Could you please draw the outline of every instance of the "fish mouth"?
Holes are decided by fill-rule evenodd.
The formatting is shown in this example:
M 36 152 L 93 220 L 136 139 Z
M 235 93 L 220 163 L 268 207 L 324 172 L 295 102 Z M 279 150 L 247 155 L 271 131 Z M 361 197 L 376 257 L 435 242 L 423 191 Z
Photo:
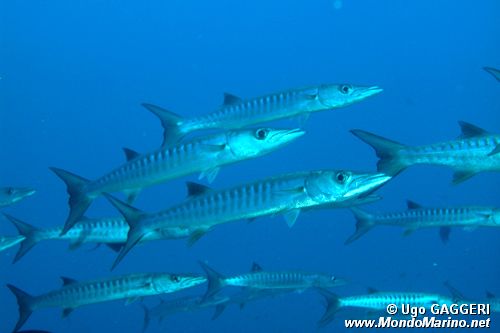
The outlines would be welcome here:
M 306 133 L 305 131 L 298 128 L 294 128 L 296 129 L 287 129 L 277 130 L 273 131 L 272 136 L 271 134 L 270 141 L 273 142 L 284 142 L 282 141 L 288 142 L 292 141 L 302 136 Z
M 16 202 L 22 199 L 30 196 L 36 193 L 36 190 L 32 188 L 16 188 L 14 193 L 15 197 L 14 202 Z
M 8 239 L 0 240 L 0 251 L 11 247 L 25 240 L 27 238 L 24 236 L 20 235 Z
M 377 86 L 370 86 L 372 87 L 367 87 L 363 89 L 360 89 L 359 93 L 358 94 L 360 97 L 365 98 L 381 93 L 383 90 L 383 89 Z
M 376 173 L 374 174 L 367 174 L 355 176 L 350 186 L 350 190 L 345 193 L 344 197 L 348 198 L 357 197 L 362 197 L 368 195 L 380 187 L 393 177 L 387 175 L 383 173 Z

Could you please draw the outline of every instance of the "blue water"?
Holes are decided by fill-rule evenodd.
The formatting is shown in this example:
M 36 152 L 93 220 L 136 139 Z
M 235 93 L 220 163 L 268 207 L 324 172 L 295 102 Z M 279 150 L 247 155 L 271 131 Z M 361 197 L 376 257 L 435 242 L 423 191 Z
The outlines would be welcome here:
M 347 108 L 312 115 L 306 125 L 307 135 L 289 146 L 270 155 L 224 168 L 212 186 L 219 188 L 286 172 L 327 168 L 375 170 L 376 158 L 371 148 L 350 134 L 348 129 L 361 128 L 412 145 L 451 139 L 459 135 L 458 120 L 468 121 L 493 132 L 499 133 L 500 85 L 480 68 L 484 66 L 500 67 L 499 25 L 500 1 L 374 1 L 344 0 L 339 10 L 333 1 L 149 1 L 51 1 L 0 2 L 0 79 L 1 186 L 34 186 L 38 194 L 3 211 L 42 228 L 63 224 L 68 212 L 65 185 L 47 168 L 54 165 L 93 179 L 123 162 L 122 146 L 146 152 L 160 145 L 162 132 L 158 120 L 138 105 L 142 102 L 156 103 L 188 117 L 214 110 L 222 101 L 222 92 L 250 97 L 289 88 L 322 83 L 347 82 L 357 84 L 375 84 L 384 88 L 384 93 Z M 220 226 L 189 249 L 183 241 L 154 242 L 135 248 L 113 274 L 153 271 L 201 272 L 196 260 L 207 260 L 215 269 L 227 274 L 247 271 L 254 260 L 269 270 L 299 269 L 335 273 L 352 281 L 349 285 L 335 290 L 340 295 L 364 293 L 369 286 L 382 290 L 423 291 L 448 294 L 442 282 L 449 280 L 467 296 L 482 298 L 486 289 L 500 296 L 500 232 L 488 228 L 470 232 L 454 229 L 448 245 L 442 245 L 435 230 L 422 230 L 404 238 L 400 228 L 376 228 L 348 247 L 342 243 L 354 231 L 354 220 L 348 209 L 304 212 L 291 230 L 280 217 L 260 219 L 251 224 L 240 222 Z M 180 314 L 167 318 L 161 326 L 153 322 L 148 332 L 313 332 L 323 312 L 322 298 L 315 292 L 306 292 L 248 304 L 243 311 L 231 306 L 217 321 L 211 321 L 211 310 Z M 37 246 L 16 265 L 10 265 L 17 248 L 0 253 L 0 284 L 11 283 L 35 295 L 60 287 L 59 275 L 84 280 L 108 276 L 115 254 L 104 247 L 90 252 L 91 246 L 70 253 L 65 242 L 46 242 Z M 402 210 L 408 198 L 429 206 L 464 205 L 500 205 L 500 174 L 484 173 L 458 186 L 451 186 L 451 170 L 442 167 L 412 167 L 379 191 L 384 199 L 365 208 L 371 211 Z M 24 327 L 58 332 L 140 332 L 143 313 L 138 303 L 126 306 L 121 301 L 78 308 L 67 320 L 60 319 L 60 309 L 37 310 Z M 135 204 L 142 209 L 152 212 L 181 201 L 185 195 L 184 182 L 198 177 L 194 175 L 145 190 Z M 0 332 L 9 332 L 17 320 L 17 303 L 7 287 L 0 289 Z M 87 213 L 94 217 L 118 214 L 105 200 L 99 198 Z M 0 234 L 15 234 L 15 229 L 3 218 L 0 224 Z M 323 331 L 343 331 L 343 321 L 337 320 Z M 492 317 L 495 332 L 500 332 L 499 315 Z M 156 297 L 144 300 L 150 306 L 159 302 Z M 294 121 L 282 121 L 282 125 L 295 126 Z M 203 293 L 203 287 L 189 292 Z

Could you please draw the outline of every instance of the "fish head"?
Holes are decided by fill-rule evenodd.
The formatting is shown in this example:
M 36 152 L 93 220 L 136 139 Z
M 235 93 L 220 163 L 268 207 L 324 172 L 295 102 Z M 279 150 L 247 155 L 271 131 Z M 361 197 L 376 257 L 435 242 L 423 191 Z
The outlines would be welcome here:
M 159 293 L 168 293 L 183 290 L 188 288 L 193 287 L 206 282 L 206 277 L 193 274 L 173 274 L 165 273 L 153 276 L 153 285 L 155 290 Z
M 494 225 L 500 226 L 500 208 L 494 208 L 492 212 L 491 217 L 490 217 Z
M 328 274 L 315 274 L 314 279 L 313 285 L 314 287 L 323 288 L 327 288 L 346 285 L 347 284 L 347 280 L 338 277 L 334 275 Z
M 19 243 L 25 240 L 25 236 L 19 235 L 17 236 L 0 236 L 0 251 L 2 251 L 14 246 Z
M 334 108 L 346 106 L 363 100 L 369 97 L 377 94 L 383 91 L 383 89 L 376 86 L 360 86 L 348 84 L 324 84 L 319 87 L 317 98 L 319 102 L 328 108 Z
M 326 170 L 313 173 L 306 179 L 305 185 L 305 189 L 309 197 L 320 204 L 328 204 L 337 203 L 342 205 L 347 201 L 352 201 L 356 202 L 362 198 L 368 195 L 388 181 L 391 177 L 382 173 L 363 173 L 345 170 Z
M 273 151 L 291 142 L 305 134 L 305 132 L 299 129 L 282 129 L 264 128 L 249 129 L 245 129 L 227 132 L 227 143 L 233 155 L 240 158 L 245 157 L 256 157 Z
M 11 204 L 15 203 L 21 200 L 26 197 L 33 195 L 33 194 L 37 191 L 31 188 L 20 188 L 10 187 L 0 188 L 0 196 L 2 199 L 2 201 L 8 201 L 10 205 Z

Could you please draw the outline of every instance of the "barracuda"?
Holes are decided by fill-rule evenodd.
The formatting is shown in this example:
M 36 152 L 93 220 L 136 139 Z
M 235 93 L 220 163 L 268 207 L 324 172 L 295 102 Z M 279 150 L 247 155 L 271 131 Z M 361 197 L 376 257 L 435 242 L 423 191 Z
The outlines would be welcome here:
M 347 171 L 327 170 L 289 174 L 270 178 L 222 190 L 212 190 L 205 186 L 194 183 L 188 183 L 188 190 L 190 197 L 182 203 L 157 213 L 145 213 L 107 194 L 106 196 L 125 218 L 130 227 L 126 243 L 113 265 L 112 270 L 133 247 L 148 233 L 162 228 L 181 227 L 196 229 L 209 229 L 217 225 L 243 219 L 253 219 L 261 216 L 283 214 L 289 226 L 293 226 L 301 210 L 306 209 L 346 206 L 348 201 L 355 203 L 357 199 L 369 194 L 389 180 L 390 177 L 380 173 L 358 173 Z
M 411 201 L 407 201 L 408 210 L 404 211 L 376 214 L 371 214 L 358 208 L 350 208 L 356 219 L 356 231 L 346 242 L 346 244 L 352 243 L 374 227 L 382 225 L 395 226 L 406 228 L 405 235 L 408 235 L 418 229 L 439 227 L 441 240 L 447 242 L 451 230 L 450 227 L 465 227 L 466 230 L 470 230 L 480 227 L 500 227 L 500 209 L 491 207 L 476 207 L 472 206 L 441 208 L 427 208 Z
M 433 144 L 410 147 L 361 130 L 351 130 L 353 134 L 374 148 L 379 159 L 378 170 L 394 176 L 409 166 L 421 164 L 449 166 L 455 171 L 453 183 L 457 184 L 466 180 L 480 172 L 487 171 L 500 171 L 500 135 L 492 134 L 474 125 L 462 121 L 458 123 L 463 131 L 461 137 L 455 140 Z
M 497 68 L 487 67 L 482 68 L 487 72 L 491 74 L 496 80 L 500 82 L 500 70 L 496 69 Z
M 243 274 L 227 277 L 223 276 L 201 261 L 199 262 L 207 275 L 208 287 L 204 299 L 209 299 L 219 292 L 223 287 L 227 286 L 244 287 L 254 289 L 274 290 L 281 289 L 285 289 L 289 291 L 297 291 L 301 292 L 307 289 L 315 287 L 318 288 L 328 288 L 347 284 L 345 280 L 330 274 L 305 272 L 301 271 L 284 271 L 274 272 L 264 271 L 258 264 L 254 264 L 250 273 Z
M 220 316 L 228 305 L 237 304 L 242 309 L 248 302 L 270 297 L 276 297 L 292 291 L 292 290 L 277 289 L 255 290 L 244 289 L 234 294 L 221 296 L 217 295 L 208 299 L 204 300 L 203 296 L 188 296 L 166 301 L 162 300 L 160 304 L 149 309 L 144 306 L 145 316 L 143 330 L 144 332 L 149 325 L 151 318 L 158 318 L 160 322 L 167 316 L 181 312 L 190 312 L 213 307 L 216 309 L 215 310 L 211 320 L 214 320 Z
M 434 304 L 453 304 L 455 300 L 451 297 L 444 296 L 437 294 L 413 292 L 378 292 L 374 291 L 370 294 L 345 297 L 339 297 L 335 294 L 325 289 L 317 289 L 325 297 L 327 305 L 325 313 L 318 323 L 322 327 L 333 320 L 335 315 L 341 308 L 348 307 L 353 307 L 379 311 L 385 311 L 390 304 L 395 304 L 400 309 L 402 304 L 408 304 L 414 307 L 424 307 L 428 309 Z
M 18 241 L 10 246 L 13 246 L 21 241 L 21 245 L 14 259 L 14 263 L 18 261 L 32 248 L 41 241 L 50 240 L 60 240 L 69 241 L 71 250 L 75 249 L 83 244 L 90 243 L 105 244 L 115 251 L 119 251 L 127 239 L 129 227 L 125 220 L 121 217 L 114 217 L 93 219 L 87 218 L 78 221 L 73 228 L 69 230 L 66 234 L 61 235 L 62 227 L 56 227 L 44 229 L 38 229 L 29 224 L 4 213 L 4 216 L 11 221 L 18 231 L 20 235 Z M 188 228 L 175 227 L 156 230 L 145 235 L 143 241 L 190 238 L 190 245 L 209 230 L 201 229 L 192 230 Z
M 376 86 L 356 86 L 348 84 L 325 84 L 321 85 L 285 91 L 249 99 L 243 99 L 228 93 L 224 94 L 224 104 L 215 111 L 204 115 L 187 119 L 152 104 L 143 104 L 147 109 L 159 117 L 164 128 L 164 144 L 175 142 L 194 131 L 210 129 L 223 129 L 240 128 L 255 124 L 293 117 L 300 117 L 305 120 L 310 113 L 314 112 L 334 109 L 350 105 L 382 92 L 382 89 Z
M 27 188 L 3 187 L 5 188 L 0 188 L 0 208 L 8 206 L 13 204 L 19 201 L 36 193 L 36 190 L 29 188 Z
M 21 235 L 17 236 L 0 236 L 0 252 L 8 249 L 20 243 L 25 240 L 25 237 Z
M 66 184 L 69 197 L 70 212 L 61 234 L 67 233 L 83 215 L 94 199 L 98 197 L 105 192 L 126 192 L 129 196 L 128 203 L 131 203 L 141 189 L 194 173 L 201 172 L 200 178 L 207 177 L 209 182 L 213 181 L 221 166 L 267 154 L 293 141 L 305 133 L 298 129 L 281 129 L 261 128 L 236 130 L 207 136 L 171 146 L 162 148 L 146 154 L 141 155 L 129 149 L 125 149 L 128 162 L 124 164 L 94 181 L 90 181 L 61 169 L 51 168 Z
M 7 285 L 16 297 L 19 308 L 19 319 L 15 327 L 13 332 L 18 331 L 34 311 L 44 308 L 59 307 L 63 307 L 63 317 L 68 316 L 74 309 L 84 305 L 93 304 L 115 300 L 126 299 L 130 301 L 143 297 L 175 292 L 199 285 L 207 281 L 201 276 L 186 274 L 152 273 L 139 273 L 83 282 L 78 282 L 69 278 L 62 277 L 63 283 L 63 287 L 57 290 L 38 296 L 32 296 L 12 285 Z

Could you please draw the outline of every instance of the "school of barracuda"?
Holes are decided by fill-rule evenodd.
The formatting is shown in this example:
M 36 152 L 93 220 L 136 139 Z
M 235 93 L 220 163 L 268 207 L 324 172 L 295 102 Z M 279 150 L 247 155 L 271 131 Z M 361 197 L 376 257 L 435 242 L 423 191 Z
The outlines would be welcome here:
M 126 162 L 94 180 L 89 180 L 68 171 L 54 167 L 49 168 L 67 185 L 69 214 L 64 225 L 42 230 L 9 214 L 2 214 L 19 231 L 17 236 L 0 236 L 0 252 L 20 244 L 14 262 L 19 260 L 38 243 L 47 240 L 69 241 L 72 250 L 86 243 L 104 244 L 119 253 L 111 268 L 116 267 L 136 244 L 157 240 L 186 239 L 191 246 L 201 237 L 221 224 L 267 216 L 282 215 L 289 227 L 293 227 L 302 210 L 340 208 L 350 208 L 357 222 L 355 232 L 345 243 L 350 244 L 376 226 L 397 226 L 405 229 L 405 234 L 424 228 L 438 228 L 442 241 L 447 242 L 452 226 L 468 229 L 500 226 L 500 209 L 495 207 L 426 207 L 408 200 L 408 211 L 372 214 L 357 206 L 381 199 L 374 192 L 406 168 L 420 164 L 448 166 L 454 170 L 453 183 L 460 183 L 480 172 L 500 170 L 500 136 L 463 121 L 458 122 L 463 134 L 456 140 L 419 146 L 407 146 L 360 129 L 351 130 L 353 134 L 373 147 L 379 159 L 377 172 L 328 169 L 276 175 L 223 189 L 214 189 L 198 183 L 187 182 L 187 198 L 157 212 L 145 212 L 131 205 L 144 188 L 196 173 L 211 183 L 223 166 L 269 154 L 293 142 L 306 133 L 300 128 L 247 127 L 284 118 L 300 117 L 302 123 L 313 112 L 331 110 L 357 103 L 382 92 L 381 87 L 346 84 L 323 84 L 318 86 L 288 90 L 248 99 L 225 93 L 222 106 L 212 112 L 188 119 L 152 104 L 142 105 L 158 117 L 164 129 L 163 145 L 156 150 L 144 154 L 125 148 Z M 478 301 L 488 303 L 495 312 L 500 311 L 499 300 L 489 293 L 485 299 L 466 298 L 449 284 L 450 296 L 416 291 L 371 291 L 364 295 L 339 296 L 327 289 L 344 285 L 349 279 L 330 273 L 265 270 L 255 262 L 249 272 L 226 276 L 216 271 L 204 261 L 199 261 L 203 274 L 179 273 L 134 273 L 82 281 L 62 277 L 63 287 L 34 297 L 13 285 L 7 285 L 17 299 L 20 316 L 12 332 L 18 332 L 33 312 L 41 308 L 61 307 L 64 318 L 80 306 L 121 299 L 129 303 L 144 297 L 174 293 L 203 284 L 208 284 L 205 295 L 181 297 L 165 301 L 150 309 L 142 305 L 145 313 L 144 330 L 149 326 L 151 318 L 161 319 L 175 313 L 214 307 L 214 320 L 232 303 L 242 307 L 248 302 L 289 293 L 300 293 L 311 288 L 326 298 L 326 311 L 318 323 L 322 327 L 330 322 L 341 308 L 353 307 L 381 313 L 389 303 L 429 307 L 435 303 Z M 83 215 L 96 197 L 105 196 L 120 216 L 89 218 Z M 36 193 L 32 188 L 0 187 L 0 207 L 7 207 Z M 500 81 L 500 70 L 485 66 L 486 71 Z M 215 134 L 197 136 L 190 134 L 207 129 L 218 130 Z M 126 202 L 114 197 L 118 191 L 126 196 Z M 232 288 L 239 291 L 224 295 L 219 291 Z

